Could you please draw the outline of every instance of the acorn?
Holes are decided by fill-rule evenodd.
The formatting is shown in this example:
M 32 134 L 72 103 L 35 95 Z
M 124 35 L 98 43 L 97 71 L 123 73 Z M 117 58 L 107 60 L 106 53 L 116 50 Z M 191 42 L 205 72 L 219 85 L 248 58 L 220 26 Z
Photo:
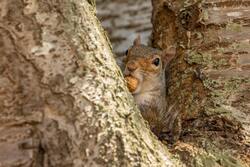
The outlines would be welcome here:
M 125 79 L 127 82 L 127 86 L 130 92 L 133 92 L 137 89 L 139 81 L 137 78 L 130 76 L 126 76 Z

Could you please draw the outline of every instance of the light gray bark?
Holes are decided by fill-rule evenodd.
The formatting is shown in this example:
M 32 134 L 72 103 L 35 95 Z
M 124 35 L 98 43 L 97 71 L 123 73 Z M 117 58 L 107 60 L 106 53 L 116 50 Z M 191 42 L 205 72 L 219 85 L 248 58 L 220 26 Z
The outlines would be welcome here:
M 57 0 L 51 1 L 39 0 L 1 0 L 0 5 L 0 166 L 6 167 L 11 166 L 96 166 L 173 166 L 174 161 L 170 159 L 170 155 L 166 149 L 147 128 L 138 110 L 135 106 L 122 78 L 122 75 L 116 64 L 106 38 L 101 27 L 94 14 L 95 9 L 85 0 Z

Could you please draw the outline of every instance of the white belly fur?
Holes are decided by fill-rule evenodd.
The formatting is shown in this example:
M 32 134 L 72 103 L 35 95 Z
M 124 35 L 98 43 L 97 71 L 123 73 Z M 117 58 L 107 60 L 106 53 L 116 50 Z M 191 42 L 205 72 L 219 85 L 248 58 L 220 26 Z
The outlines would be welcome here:
M 137 105 L 142 105 L 151 103 L 153 99 L 153 97 L 151 93 L 140 93 L 142 94 L 138 94 L 134 96 L 135 100 Z

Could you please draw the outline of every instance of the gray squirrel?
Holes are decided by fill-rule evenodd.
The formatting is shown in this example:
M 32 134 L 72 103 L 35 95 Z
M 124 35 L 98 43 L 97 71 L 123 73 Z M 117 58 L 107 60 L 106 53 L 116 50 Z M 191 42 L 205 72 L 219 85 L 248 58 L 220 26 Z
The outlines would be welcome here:
M 139 36 L 134 42 L 133 46 L 126 51 L 126 55 L 124 60 L 125 68 L 123 73 L 127 82 L 128 87 L 134 98 L 144 119 L 148 121 L 149 124 L 152 131 L 159 137 L 160 133 L 165 129 L 172 130 L 177 118 L 178 112 L 174 112 L 173 109 L 174 105 L 168 107 L 166 100 L 166 78 L 167 72 L 166 70 L 170 62 L 175 55 L 175 49 L 176 48 L 172 47 L 163 51 L 150 47 L 141 44 Z

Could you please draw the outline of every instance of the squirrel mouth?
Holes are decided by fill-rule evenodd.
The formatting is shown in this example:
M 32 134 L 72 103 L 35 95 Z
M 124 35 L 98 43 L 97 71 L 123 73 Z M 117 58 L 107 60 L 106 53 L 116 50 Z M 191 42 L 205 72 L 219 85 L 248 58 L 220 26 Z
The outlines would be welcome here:
M 127 74 L 123 76 L 126 77 L 130 77 L 137 78 L 131 74 Z

